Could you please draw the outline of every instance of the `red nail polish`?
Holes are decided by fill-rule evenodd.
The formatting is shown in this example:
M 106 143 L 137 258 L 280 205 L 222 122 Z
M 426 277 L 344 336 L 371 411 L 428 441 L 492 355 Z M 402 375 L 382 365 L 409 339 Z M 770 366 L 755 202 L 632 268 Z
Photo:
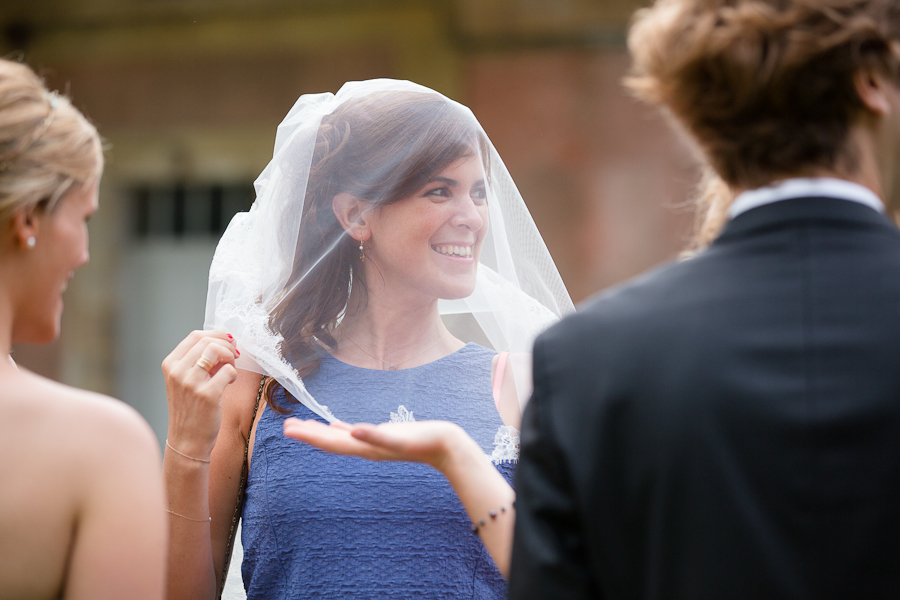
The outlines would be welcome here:
M 236 349 L 235 350 L 235 351 L 238 357 L 239 355 L 240 357 L 240 351 Z
M 230 334 L 226 334 L 229 339 L 232 340 L 234 339 L 232 335 Z

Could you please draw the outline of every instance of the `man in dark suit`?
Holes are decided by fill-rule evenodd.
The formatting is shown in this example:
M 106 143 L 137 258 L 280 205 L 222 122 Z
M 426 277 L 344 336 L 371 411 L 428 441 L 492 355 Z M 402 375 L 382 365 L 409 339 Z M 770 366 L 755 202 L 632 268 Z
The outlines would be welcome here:
M 728 193 L 710 193 L 702 236 L 715 239 L 693 258 L 664 267 L 598 297 L 539 338 L 534 351 L 534 393 L 524 415 L 517 483 L 517 514 L 509 598 L 568 599 L 900 598 L 900 232 L 888 217 L 900 207 L 900 3 L 892 0 L 730 0 L 662 0 L 640 14 L 628 40 L 635 62 L 629 85 L 645 98 L 663 104 L 691 135 Z

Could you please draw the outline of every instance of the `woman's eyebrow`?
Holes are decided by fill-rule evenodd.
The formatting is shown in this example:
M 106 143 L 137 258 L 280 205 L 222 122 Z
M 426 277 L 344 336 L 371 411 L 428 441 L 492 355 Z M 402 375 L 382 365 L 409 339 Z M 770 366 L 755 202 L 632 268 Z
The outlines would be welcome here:
M 437 182 L 442 182 L 452 187 L 458 186 L 458 181 L 454 180 L 454 179 L 441 176 L 437 176 L 428 182 L 429 184 Z
M 428 184 L 438 182 L 442 182 L 452 187 L 455 187 L 459 185 L 458 181 L 454 179 L 441 176 L 438 176 L 429 181 Z M 472 187 L 477 187 L 485 185 L 485 181 L 486 180 L 482 179 L 475 182 Z

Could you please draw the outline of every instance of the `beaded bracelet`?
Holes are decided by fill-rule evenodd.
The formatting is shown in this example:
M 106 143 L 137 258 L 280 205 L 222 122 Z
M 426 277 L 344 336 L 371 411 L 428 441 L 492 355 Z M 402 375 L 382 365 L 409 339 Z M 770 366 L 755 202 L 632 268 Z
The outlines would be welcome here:
M 507 512 L 508 508 L 504 505 L 497 510 L 493 510 L 489 511 L 488 515 L 490 521 L 496 520 L 498 515 Z M 480 529 L 485 526 L 488 521 L 484 519 L 478 520 L 478 522 L 471 525 L 471 532 L 477 535 Z M 515 499 L 511 504 L 510 509 L 515 509 Z

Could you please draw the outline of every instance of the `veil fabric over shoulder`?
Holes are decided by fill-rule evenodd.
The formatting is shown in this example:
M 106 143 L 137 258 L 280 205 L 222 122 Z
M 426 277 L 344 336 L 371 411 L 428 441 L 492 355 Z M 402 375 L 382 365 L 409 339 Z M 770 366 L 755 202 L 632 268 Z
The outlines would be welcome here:
M 466 342 L 474 341 L 498 351 L 530 353 L 535 336 L 574 308 L 561 278 L 523 200 L 500 157 L 470 110 L 430 89 L 410 82 L 384 79 L 347 83 L 336 93 L 302 95 L 277 129 L 273 158 L 255 182 L 256 200 L 249 212 L 236 214 L 220 241 L 210 268 L 205 327 L 234 334 L 242 353 L 236 366 L 274 377 L 298 401 L 329 422 L 339 417 L 307 392 L 283 333 L 273 326 L 273 318 L 294 296 L 295 291 L 305 285 L 321 285 L 322 277 L 313 277 L 318 269 L 326 268 L 330 253 L 354 251 L 358 243 L 339 228 L 317 227 L 303 205 L 313 193 L 336 193 L 348 190 L 328 189 L 328 182 L 315 180 L 319 164 L 336 156 L 341 144 L 354 134 L 349 125 L 335 125 L 332 116 L 351 105 L 365 109 L 367 102 L 397 103 L 426 100 L 438 108 L 416 113 L 399 106 L 396 113 L 406 118 L 433 119 L 435 127 L 449 119 L 460 120 L 473 132 L 472 144 L 485 164 L 489 223 L 479 260 L 474 292 L 466 298 L 439 300 L 439 310 L 450 333 Z M 403 153 L 417 140 L 386 140 L 378 152 Z M 365 192 L 378 196 L 378 176 Z M 427 131 L 434 129 L 429 122 L 419 124 Z M 316 248 L 319 256 L 309 256 L 311 248 Z

